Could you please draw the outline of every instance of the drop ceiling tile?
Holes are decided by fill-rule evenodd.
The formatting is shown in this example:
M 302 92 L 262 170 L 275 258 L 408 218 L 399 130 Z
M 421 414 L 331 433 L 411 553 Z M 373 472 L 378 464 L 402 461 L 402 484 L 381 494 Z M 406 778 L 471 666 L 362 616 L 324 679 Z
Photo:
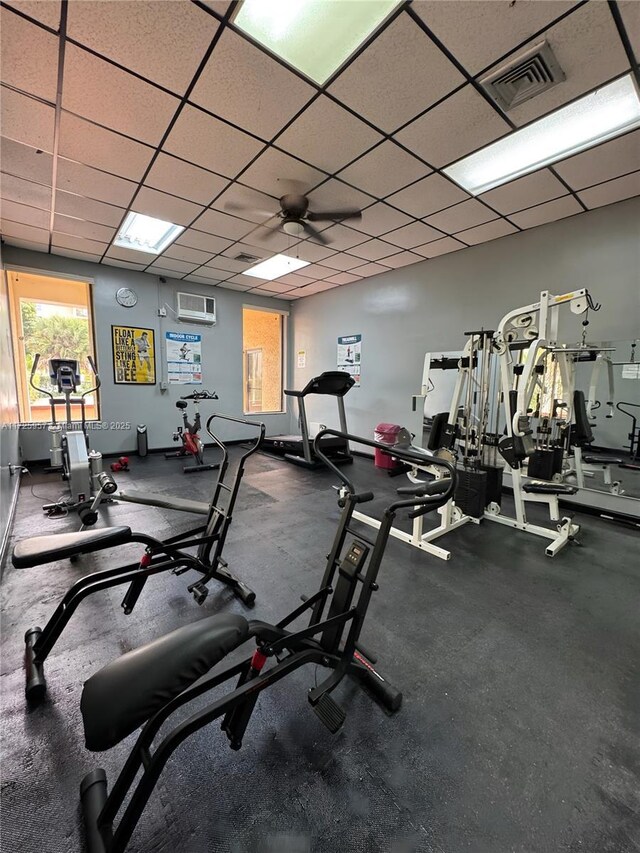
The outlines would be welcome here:
M 100 258 L 108 248 L 109 244 L 55 231 L 52 233 L 52 244 L 61 249 L 72 250 L 88 254 L 97 254 Z
M 640 171 L 636 173 L 612 180 L 579 192 L 578 195 L 582 202 L 590 209 L 602 206 L 636 196 L 640 194 Z
M 310 210 L 321 212 L 325 210 L 334 211 L 338 209 L 344 209 L 351 208 L 362 209 L 371 205 L 375 199 L 371 196 L 352 187 L 333 177 L 309 193 Z M 313 224 L 320 229 L 326 224 L 321 222 Z M 351 223 L 355 224 L 356 220 Z
M 59 153 L 66 158 L 94 167 L 121 177 L 136 181 L 140 181 L 155 151 L 152 147 L 133 141 L 115 132 L 99 126 L 63 111 L 61 115 Z
M 411 5 L 433 32 L 471 74 L 476 74 L 554 20 L 575 5 L 574 0 L 555 0 L 551 2 L 511 2 L 507 0 L 457 0 L 453 15 L 451 5 L 440 0 L 420 0 Z
M 400 268 L 405 266 L 424 261 L 423 257 L 412 252 L 404 251 L 389 257 L 381 258 L 380 262 L 385 265 L 394 269 Z
M 159 264 L 157 265 L 154 264 L 146 268 L 144 271 L 150 274 L 177 281 L 183 277 L 183 273 L 178 272 L 164 267 Z
M 279 252 L 291 255 L 295 252 L 295 239 L 283 232 L 279 227 L 279 222 L 276 218 L 269 221 L 269 227 L 259 228 L 246 236 L 251 242 L 252 246 L 259 251 L 254 253 L 262 254 Z
M 6 84 L 54 103 L 56 99 L 58 64 L 58 37 L 12 13 L 2 11 L 1 41 L 0 49 L 2 81 Z
M 358 242 L 362 242 L 361 235 L 358 235 L 343 226 L 338 225 L 330 227 L 331 233 L 336 239 L 332 239 L 328 236 L 328 232 L 323 235 L 332 240 L 330 246 L 320 245 L 308 238 L 297 243 L 291 250 L 291 254 L 298 258 L 311 262 L 318 262 L 335 255 L 335 250 L 339 249 L 344 247 L 336 244 L 342 239 L 348 242 L 350 237 L 354 240 L 349 245 L 353 245 Z M 337 232 L 336 229 L 342 229 Z
M 354 275 L 359 275 L 363 277 L 367 277 L 390 271 L 389 267 L 374 263 L 369 263 L 356 268 L 352 271 Z
M 54 216 L 54 230 L 80 237 L 84 237 L 101 242 L 109 243 L 115 235 L 116 229 L 99 224 L 58 214 Z
M 280 209 L 278 202 L 275 198 L 237 183 L 234 183 L 227 189 L 212 203 L 211 207 L 253 223 L 263 223 L 268 219 L 276 214 Z
M 157 146 L 180 102 L 174 97 L 67 42 L 65 61 L 62 104 L 63 108 L 138 140 Z
M 202 232 L 192 228 L 187 228 L 180 236 L 172 246 L 184 246 L 189 248 L 198 249 L 207 253 L 210 257 L 213 255 L 223 251 L 231 245 L 231 240 L 215 236 L 211 234 Z
M 511 215 L 510 219 L 518 226 L 525 229 L 533 227 L 582 212 L 582 208 L 572 196 L 566 196 Z
M 319 264 L 311 264 L 301 269 L 296 273 L 304 277 L 315 281 L 319 280 L 323 280 L 334 275 L 335 271 Z
M 38 252 L 48 253 L 48 243 L 42 243 L 23 240 L 16 238 L 8 237 L 6 241 L 7 245 L 10 245 L 16 247 Z
M 8 241 L 15 245 L 14 240 L 22 240 L 45 245 L 45 252 L 48 248 L 49 233 L 47 229 L 8 220 L 4 218 L 7 214 L 3 211 L 3 217 L 1 225 L 1 231 L 4 238 L 12 238 Z
M 439 240 L 431 242 L 424 246 L 415 248 L 413 251 L 427 258 L 431 258 L 456 251 L 465 247 L 463 244 L 451 237 L 447 236 Z
M 159 191 L 143 186 L 131 203 L 131 209 L 137 212 L 179 225 L 186 226 L 200 214 L 204 208 L 193 203 Z
M 419 179 L 429 174 L 431 170 L 417 159 L 390 140 L 386 140 L 340 173 L 339 177 L 361 189 L 377 197 L 382 198 Z
M 251 288 L 261 286 L 265 286 L 270 287 L 272 283 L 267 279 L 251 276 L 241 273 L 237 274 L 226 280 L 228 283 L 240 285 Z
M 51 155 L 45 152 L 37 153 L 37 149 L 32 148 L 2 137 L 0 141 L 0 162 L 2 170 L 7 173 L 39 183 L 50 186 L 52 181 L 52 169 L 53 159 Z
M 399 251 L 397 247 L 378 239 L 373 239 L 351 248 L 350 254 L 358 258 L 374 261 L 395 254 Z
M 129 205 L 136 187 L 135 183 L 72 161 L 58 157 L 57 185 L 59 189 L 96 199 L 125 208 Z
M 463 76 L 423 30 L 407 15 L 401 14 L 356 58 L 329 88 L 329 92 L 388 134 L 431 105 L 463 82 Z
M 112 2 L 108 0 L 74 0 L 69 5 L 67 30 L 69 37 L 148 79 L 180 95 L 185 92 L 219 25 L 215 19 L 193 5 L 180 2 L 150 2 L 146 0 Z
M 270 140 L 313 96 L 316 90 L 248 41 L 231 30 L 225 29 L 190 96 L 190 100 L 213 113 L 254 134 L 265 140 Z
M 174 242 L 167 248 L 163 254 L 163 258 L 183 261 L 194 265 L 198 265 L 206 263 L 216 251 L 215 249 L 209 252 L 199 250 L 180 245 Z
M 428 224 L 439 229 L 444 232 L 450 234 L 495 219 L 497 215 L 476 199 L 470 199 L 432 216 L 427 219 Z
M 59 30 L 61 10 L 61 4 L 59 0 L 10 0 L 7 5 L 20 11 L 34 19 L 55 30 Z
M 246 185 L 278 198 L 288 193 L 301 193 L 306 194 L 311 189 L 326 178 L 326 174 L 277 149 L 270 147 L 263 152 L 242 174 L 240 180 Z
M 76 259 L 95 263 L 99 263 L 101 258 L 101 254 L 95 254 L 82 252 L 58 246 L 52 245 L 51 252 L 53 254 L 68 258 Z
M 582 189 L 624 174 L 640 170 L 640 130 L 622 136 L 556 164 L 555 168 L 559 175 L 574 189 Z
M 114 246 L 109 247 L 106 257 L 115 260 L 120 260 L 129 262 L 146 267 L 155 260 L 157 256 L 151 253 L 142 252 L 122 247 Z
M 280 277 L 278 280 L 281 284 L 290 286 L 291 287 L 300 287 L 304 286 L 309 283 L 309 279 L 299 275 L 295 273 L 290 273 Z
M 329 283 L 340 285 L 344 285 L 352 283 L 361 280 L 360 276 L 345 272 L 341 272 L 325 280 L 328 284 Z
M 125 209 L 58 190 L 55 201 L 56 213 L 70 216 L 118 228 L 125 215 Z
M 472 86 L 467 85 L 398 133 L 395 138 L 401 143 L 435 167 L 442 167 L 494 141 L 508 132 L 510 127 Z
M 215 286 L 224 286 L 220 281 L 209 278 L 196 274 L 190 274 L 184 278 L 184 282 L 193 282 L 214 287 Z
M 311 106 L 307 108 L 277 140 L 277 146 L 310 164 L 329 173 L 334 173 L 381 140 L 380 134 L 322 94 Z
M 398 228 L 410 223 L 411 217 L 391 207 L 383 202 L 379 202 L 362 211 L 362 220 L 353 223 L 353 228 L 366 234 L 373 236 L 379 236 L 387 232 Z
M 513 233 L 517 233 L 517 229 L 504 219 L 499 219 L 456 233 L 456 237 L 467 244 L 474 245 L 496 239 Z
M 54 107 L 8 89 L 2 88 L 0 100 L 0 108 L 1 112 L 0 125 L 4 137 L 47 152 L 53 152 L 55 112 Z
M 291 302 L 300 298 L 299 294 L 295 296 L 293 291 L 289 291 L 288 293 L 284 294 L 282 294 L 279 298 L 283 300 L 286 300 Z
M 564 81 L 509 111 L 509 116 L 515 124 L 521 125 L 547 113 L 575 98 L 596 88 L 630 67 L 607 2 L 586 3 L 565 19 L 545 33 L 545 37 L 549 42 L 558 61 L 566 76 Z
M 43 185 L 2 173 L 0 176 L 0 194 L 3 204 L 7 201 L 11 201 L 46 210 L 50 210 L 52 193 L 51 187 Z
M 236 283 L 220 282 L 219 286 L 225 289 L 233 290 L 242 292 L 246 292 L 251 289 L 251 288 L 244 285 L 240 285 Z M 267 292 L 265 295 L 269 295 Z
M 340 272 L 345 272 L 357 266 L 362 265 L 362 258 L 343 252 L 341 252 L 327 258 L 321 260 L 321 265 Z M 358 245 L 359 248 L 366 243 Z M 395 248 L 391 247 L 392 251 Z M 380 241 L 374 241 L 379 243 Z
M 152 266 L 152 269 L 156 267 L 161 267 L 166 271 L 171 271 L 173 275 L 180 274 L 180 276 L 193 272 L 199 265 L 198 263 L 191 263 L 173 259 L 164 254 L 161 254 Z
M 295 290 L 289 292 L 284 296 L 282 298 L 289 300 L 300 298 L 306 295 L 311 295 L 311 293 L 306 291 L 306 287 L 304 288 L 299 288 Z
M 508 214 L 567 194 L 566 188 L 548 169 L 544 169 L 513 181 L 479 196 L 479 199 L 485 202 L 502 214 Z
M 636 60 L 640 60 L 640 6 L 638 6 L 637 0 L 618 0 L 617 5 L 621 14 L 624 25 L 636 58 Z
M 228 179 L 174 157 L 160 151 L 145 180 L 145 184 L 155 189 L 160 190 L 203 205 L 209 205 L 228 184 Z
M 236 259 L 240 254 L 249 255 L 255 258 L 262 259 L 275 253 L 273 252 L 267 252 L 254 245 L 243 242 L 237 242 L 231 246 L 222 253 L 222 257 Z M 242 266 L 242 271 L 257 261 L 238 261 Z
M 311 284 L 304 288 L 304 296 L 313 295 L 328 290 L 333 289 L 339 285 L 326 281 L 319 281 Z M 295 291 L 292 292 L 295 294 Z
M 441 232 L 421 222 L 415 222 L 411 224 L 395 230 L 385 235 L 385 240 L 397 246 L 408 249 L 418 245 L 422 245 L 430 241 L 438 239 L 442 236 Z
M 222 254 L 220 254 L 207 263 L 204 268 L 199 273 L 202 274 L 204 269 L 209 269 L 236 274 L 244 271 L 248 268 L 249 264 L 235 260 L 235 259 Z M 229 278 L 233 276 L 228 275 L 224 278 Z
M 283 294 L 289 292 L 294 289 L 289 285 L 282 283 L 280 279 L 277 281 L 272 281 L 265 285 L 264 289 L 268 290 L 274 293 Z
M 224 176 L 233 177 L 251 161 L 264 146 L 261 142 L 187 104 L 181 112 L 163 147 L 166 151 Z
M 138 264 L 118 259 L 114 259 L 107 257 L 102 259 L 101 263 L 107 265 L 124 269 L 139 270 L 143 270 L 146 265 L 144 264 Z
M 48 229 L 50 217 L 49 211 L 29 206 L 15 202 L 3 200 L 2 205 L 2 219 L 42 229 Z
M 390 196 L 387 201 L 400 209 L 418 218 L 422 218 L 470 197 L 466 193 L 450 181 L 438 174 L 433 174 Z
M 214 267 L 204 266 L 194 271 L 193 275 L 197 275 L 202 278 L 211 281 L 224 281 L 234 277 L 234 272 L 228 270 L 224 270 Z
M 213 209 L 206 209 L 194 225 L 195 228 L 219 236 L 235 240 L 240 239 L 252 229 L 252 223 Z

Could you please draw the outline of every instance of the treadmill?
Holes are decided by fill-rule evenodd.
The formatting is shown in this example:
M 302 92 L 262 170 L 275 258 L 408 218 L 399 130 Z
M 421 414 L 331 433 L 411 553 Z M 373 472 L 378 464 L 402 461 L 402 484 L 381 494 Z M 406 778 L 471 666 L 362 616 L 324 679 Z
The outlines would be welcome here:
M 341 371 L 327 371 L 311 379 L 302 390 L 285 390 L 284 395 L 297 398 L 301 435 L 282 435 L 264 438 L 262 447 L 263 451 L 283 457 L 287 461 L 311 469 L 324 467 L 322 462 L 316 457 L 313 448 L 313 441 L 310 437 L 305 402 L 305 398 L 310 395 L 327 395 L 336 397 L 341 431 L 348 432 L 343 398 L 356 382 L 349 373 Z M 347 439 L 326 435 L 320 441 L 322 452 L 336 464 L 348 464 L 353 462 Z

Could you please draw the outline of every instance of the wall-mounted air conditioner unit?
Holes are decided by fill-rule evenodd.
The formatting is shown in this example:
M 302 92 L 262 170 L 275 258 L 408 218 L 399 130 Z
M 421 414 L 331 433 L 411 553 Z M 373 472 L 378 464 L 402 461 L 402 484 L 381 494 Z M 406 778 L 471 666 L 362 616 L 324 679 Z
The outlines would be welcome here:
M 177 316 L 181 321 L 206 325 L 214 325 L 216 322 L 215 298 L 203 296 L 196 294 L 177 292 Z

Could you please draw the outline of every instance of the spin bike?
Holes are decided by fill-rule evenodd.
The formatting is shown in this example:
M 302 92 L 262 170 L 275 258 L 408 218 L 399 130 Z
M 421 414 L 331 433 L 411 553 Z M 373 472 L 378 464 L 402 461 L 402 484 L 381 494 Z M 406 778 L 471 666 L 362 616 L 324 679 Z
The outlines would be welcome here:
M 173 436 L 173 440 L 183 442 L 180 450 L 165 454 L 165 458 L 181 458 L 191 455 L 194 459 L 194 464 L 184 467 L 182 472 L 187 473 L 218 469 L 220 463 L 204 464 L 204 448 L 199 434 L 201 427 L 201 420 L 198 406 L 201 400 L 219 400 L 217 393 L 204 390 L 200 392 L 195 391 L 189 395 L 183 396 L 176 403 L 176 407 L 182 412 L 183 425 L 178 427 Z M 188 400 L 193 400 L 195 411 L 193 423 L 189 423 L 187 411 Z
M 387 451 L 389 446 L 343 432 L 323 429 L 315 439 L 314 452 L 342 482 L 339 501 L 342 511 L 319 589 L 280 621 L 272 624 L 229 613 L 206 617 L 127 653 L 98 671 L 84 685 L 81 702 L 86 747 L 92 751 L 110 750 L 141 726 L 142 730 L 109 796 L 105 771 L 97 768 L 83 779 L 80 790 L 89 853 L 121 853 L 125 850 L 145 807 L 169 758 L 186 738 L 218 719 L 232 749 L 240 749 L 260 693 L 308 663 L 330 670 L 327 676 L 308 691 L 308 701 L 320 720 L 333 735 L 341 729 L 347 714 L 330 695 L 347 675 L 393 713 L 401 707 L 402 695 L 374 666 L 377 658 L 358 641 L 372 594 L 379 590 L 377 578 L 394 518 L 399 510 L 409 510 L 409 517 L 421 516 L 446 503 L 453 495 L 458 477 L 452 464 L 434 457 L 433 464 L 446 470 L 444 479 L 403 488 L 401 497 L 386 507 L 375 540 L 366 537 L 352 528 L 355 506 L 373 499 L 372 492 L 357 493 L 353 484 L 322 450 L 322 437 L 331 436 Z M 209 673 L 225 657 L 251 639 L 255 650 L 243 661 Z M 425 458 L 413 448 L 394 448 L 393 455 L 413 466 Z M 205 704 L 193 701 L 224 685 L 228 692 Z M 154 749 L 153 740 L 169 719 L 174 724 Z M 292 622 L 310 613 L 307 627 L 292 627 Z
M 35 390 L 49 398 L 51 421 L 48 428 L 50 443 L 50 464 L 44 471 L 60 473 L 69 488 L 69 496 L 54 503 L 43 505 L 43 511 L 50 517 L 66 516 L 70 511 L 77 511 L 83 527 L 91 526 L 97 522 L 99 505 L 117 490 L 117 484 L 111 475 L 103 470 L 102 453 L 89 449 L 89 441 L 86 423 L 86 397 L 99 389 L 101 383 L 92 356 L 87 358 L 95 379 L 95 386 L 76 397 L 81 381 L 78 359 L 50 358 L 49 363 L 49 375 L 51 384 L 57 388 L 59 396 L 35 384 L 35 377 L 41 354 L 36 353 L 30 375 L 30 384 Z M 72 428 L 72 405 L 80 405 L 81 421 L 80 431 Z M 65 406 L 65 427 L 56 420 L 56 406 Z

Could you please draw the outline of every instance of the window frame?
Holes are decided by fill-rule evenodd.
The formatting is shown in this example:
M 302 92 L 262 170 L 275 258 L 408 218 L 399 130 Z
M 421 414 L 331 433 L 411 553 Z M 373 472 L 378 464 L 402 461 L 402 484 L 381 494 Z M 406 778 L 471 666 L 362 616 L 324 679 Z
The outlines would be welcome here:
M 20 298 L 15 295 L 9 273 L 23 273 L 48 279 L 76 281 L 87 285 L 88 293 L 87 305 L 88 312 L 89 335 L 91 346 L 91 354 L 98 369 L 96 330 L 94 319 L 94 291 L 95 279 L 91 276 L 83 276 L 11 264 L 6 266 L 3 271 L 7 287 L 9 318 L 12 340 L 13 367 L 18 399 L 19 425 L 30 425 L 36 423 L 49 423 L 49 418 L 45 421 L 37 421 L 23 417 L 31 408 L 28 397 L 28 378 L 23 385 L 21 369 L 26 366 L 23 339 L 22 321 L 20 311 Z M 87 423 L 100 422 L 102 403 L 100 389 L 95 390 L 95 417 L 86 419 Z M 80 423 L 81 418 L 79 417 L 72 422 Z
M 287 414 L 287 408 L 284 391 L 288 380 L 288 320 L 291 312 L 283 309 L 248 303 L 242 303 L 242 363 L 243 379 L 242 402 L 243 416 L 281 416 Z M 244 379 L 245 361 L 244 322 L 244 313 L 245 309 L 280 315 L 282 319 L 281 324 L 281 408 L 277 410 L 261 411 L 246 411 L 245 402 L 246 391 Z M 249 349 L 256 349 L 255 346 Z

